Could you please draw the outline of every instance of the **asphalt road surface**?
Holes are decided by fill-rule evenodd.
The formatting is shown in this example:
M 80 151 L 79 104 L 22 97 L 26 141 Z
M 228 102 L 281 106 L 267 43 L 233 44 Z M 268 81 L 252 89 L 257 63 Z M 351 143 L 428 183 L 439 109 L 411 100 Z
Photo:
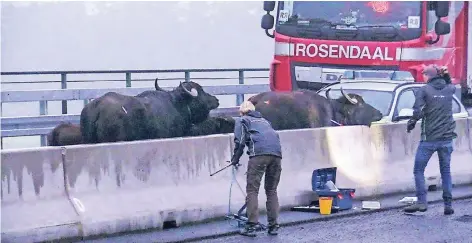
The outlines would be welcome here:
M 319 242 L 364 242 L 368 243 L 409 242 L 441 242 L 454 243 L 452 242 L 468 243 L 472 243 L 472 198 L 467 200 L 454 201 L 455 214 L 448 216 L 443 215 L 443 207 L 442 203 L 434 204 L 430 205 L 428 211 L 424 213 L 416 213 L 413 215 L 404 214 L 402 210 L 394 210 L 367 215 L 361 215 L 353 217 L 341 219 L 335 219 L 324 222 L 318 222 L 294 226 L 280 228 L 279 236 L 270 236 L 265 232 L 258 232 L 258 236 L 254 238 L 238 235 L 209 240 L 200 241 L 198 242 L 219 243 L 246 242 L 269 243 L 284 242 L 308 242 L 312 243 Z

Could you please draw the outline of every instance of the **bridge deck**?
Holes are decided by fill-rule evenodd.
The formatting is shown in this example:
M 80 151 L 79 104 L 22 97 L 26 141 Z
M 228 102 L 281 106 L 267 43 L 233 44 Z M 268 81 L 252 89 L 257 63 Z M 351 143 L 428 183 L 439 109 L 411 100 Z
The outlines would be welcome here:
M 385 224 L 398 225 L 390 232 L 382 232 L 391 234 L 393 242 L 400 242 L 396 236 L 407 229 L 417 229 L 412 226 L 415 224 L 424 231 L 435 225 L 439 227 L 445 227 L 442 212 L 442 190 L 428 192 L 428 200 L 437 202 L 426 214 L 427 216 L 414 219 L 395 208 L 403 207 L 397 201 L 406 196 L 414 196 L 414 193 L 400 194 L 372 200 L 380 200 L 382 210 L 393 209 L 385 212 L 361 211 L 361 201 L 355 201 L 352 210 L 337 213 L 327 216 L 323 216 L 317 213 L 282 211 L 280 215 L 281 231 L 276 242 L 324 242 L 328 240 L 334 240 L 333 236 L 341 236 L 346 237 L 350 235 L 355 238 L 348 240 L 362 240 L 354 231 L 362 232 L 363 242 L 387 242 L 388 237 L 378 241 L 374 239 L 382 233 L 380 229 L 385 229 Z M 112 242 L 116 243 L 135 242 L 178 242 L 187 241 L 203 242 L 203 239 L 210 239 L 204 242 L 244 242 L 244 240 L 252 240 L 236 234 L 238 230 L 235 221 L 222 220 L 208 223 L 186 226 L 160 231 L 154 231 L 136 234 L 128 234 L 119 236 L 83 241 L 89 243 L 101 243 Z M 469 223 L 463 223 L 452 220 L 466 214 L 472 210 L 472 201 L 468 199 L 467 201 L 458 201 L 454 202 L 456 212 L 448 221 L 450 223 L 447 229 L 438 228 L 436 237 L 460 225 L 464 231 Z M 454 198 L 472 198 L 472 186 L 452 188 Z M 273 242 L 274 238 L 269 237 L 265 232 L 258 232 L 257 242 Z M 467 242 L 472 233 L 469 228 L 463 235 L 457 242 Z M 333 218 L 326 222 L 317 222 L 322 218 L 337 217 L 341 215 L 347 216 L 343 218 Z M 260 222 L 266 224 L 266 215 L 260 215 Z M 406 235 L 404 239 L 412 240 L 418 235 Z M 383 225 L 378 226 L 372 223 L 374 219 Z M 258 197 L 265 197 L 262 190 Z M 435 240 L 440 239 L 445 240 L 448 238 L 431 238 Z M 396 227 L 401 223 L 405 227 Z M 422 221 L 421 225 L 416 221 Z M 347 241 L 347 238 L 338 238 L 343 239 Z M 351 220 L 353 216 L 356 220 Z M 344 227 L 349 228 L 344 231 Z M 333 230 L 338 232 L 329 232 Z

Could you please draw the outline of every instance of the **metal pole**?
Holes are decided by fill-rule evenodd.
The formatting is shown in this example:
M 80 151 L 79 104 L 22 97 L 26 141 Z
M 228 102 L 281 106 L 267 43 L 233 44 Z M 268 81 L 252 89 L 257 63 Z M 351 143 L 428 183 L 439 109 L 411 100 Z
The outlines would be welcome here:
M 244 94 L 237 94 L 236 99 L 236 104 L 237 106 L 241 105 L 241 104 L 244 100 Z M 244 84 L 244 71 L 240 70 L 239 73 L 239 84 Z
M 0 102 L 0 115 L 3 116 L 3 102 Z M 1 136 L 0 139 L 0 148 L 3 149 L 3 136 Z
M 41 101 L 39 102 L 40 106 L 40 115 L 47 115 L 48 113 L 48 102 L 46 101 Z M 40 146 L 46 146 L 47 144 L 47 136 L 45 135 L 41 135 L 40 138 Z
M 128 73 L 127 71 L 126 76 L 126 87 L 131 87 L 131 73 Z
M 65 73 L 61 73 L 61 89 L 67 89 L 67 74 Z M 67 114 L 67 100 L 62 100 L 62 114 Z
M 190 82 L 190 72 L 186 71 L 185 72 L 185 82 Z

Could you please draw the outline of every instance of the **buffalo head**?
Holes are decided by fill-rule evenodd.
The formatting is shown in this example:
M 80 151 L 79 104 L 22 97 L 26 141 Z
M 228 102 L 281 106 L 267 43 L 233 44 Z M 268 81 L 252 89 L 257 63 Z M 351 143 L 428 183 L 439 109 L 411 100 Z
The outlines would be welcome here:
M 196 124 L 192 124 L 192 126 L 189 133 L 190 136 L 198 136 L 216 134 L 222 134 L 231 133 L 234 131 L 235 121 L 232 117 L 228 116 L 221 116 L 219 117 L 210 117 L 204 121 L 200 123 Z
M 233 117 L 229 116 L 222 116 L 220 117 L 215 117 L 215 118 L 218 122 L 218 128 L 219 133 L 231 133 L 234 131 L 235 121 Z
M 219 100 L 214 96 L 204 91 L 202 87 L 198 84 L 194 82 L 190 81 L 191 82 L 181 82 L 179 86 L 175 90 L 180 97 L 184 100 L 188 102 L 188 107 L 192 118 L 191 122 L 195 124 L 203 121 L 208 118 L 210 110 L 216 109 L 219 105 Z
M 372 122 L 379 121 L 383 116 L 381 112 L 369 104 L 366 103 L 360 95 L 354 94 L 346 94 L 341 86 L 340 90 L 342 95 L 342 96 L 337 99 L 331 99 L 329 95 L 330 88 L 326 92 L 326 96 L 332 103 L 335 113 L 335 120 L 339 121 L 346 125 L 363 125 L 370 126 Z

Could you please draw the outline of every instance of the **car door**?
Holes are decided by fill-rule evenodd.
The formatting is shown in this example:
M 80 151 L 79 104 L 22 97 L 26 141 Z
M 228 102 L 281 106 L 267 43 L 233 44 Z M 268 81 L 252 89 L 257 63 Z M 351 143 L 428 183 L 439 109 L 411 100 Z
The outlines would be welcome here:
M 397 97 L 397 101 L 395 105 L 393 114 L 392 118 L 392 122 L 399 123 L 406 123 L 410 117 L 399 117 L 402 109 L 408 110 L 412 115 L 412 109 L 415 101 L 415 97 L 417 90 L 418 92 L 419 87 L 410 87 L 412 88 L 407 88 L 401 91 Z M 468 113 L 461 106 L 456 96 L 455 95 L 452 104 L 453 117 L 456 119 L 459 118 L 463 118 L 468 116 Z
M 454 119 L 461 118 L 467 118 L 469 115 L 467 111 L 464 106 L 460 104 L 460 102 L 456 96 L 454 96 L 453 103 L 453 115 Z
M 401 91 L 397 97 L 397 102 L 396 100 L 395 105 L 392 117 L 392 122 L 399 123 L 405 123 L 407 122 L 409 118 L 407 117 L 399 117 L 401 109 L 405 109 L 409 111 L 410 112 L 407 112 L 412 114 L 412 109 L 415 102 L 415 95 L 419 87 L 409 87 L 411 88 L 406 88 Z

